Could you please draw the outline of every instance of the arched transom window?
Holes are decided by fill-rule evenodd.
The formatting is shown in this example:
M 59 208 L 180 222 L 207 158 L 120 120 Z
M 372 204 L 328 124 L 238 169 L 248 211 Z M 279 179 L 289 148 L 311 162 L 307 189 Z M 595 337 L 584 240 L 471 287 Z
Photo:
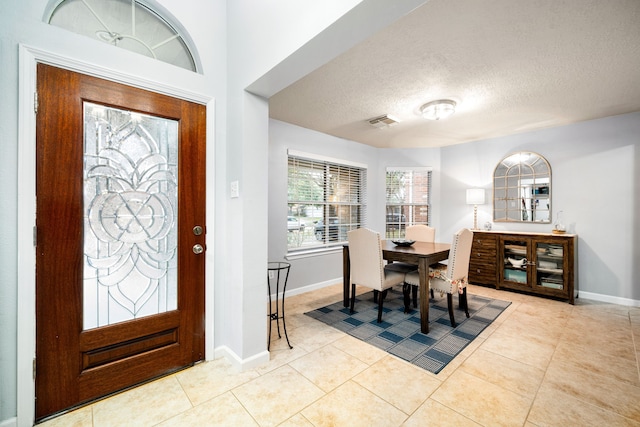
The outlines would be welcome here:
M 85 35 L 109 44 L 169 63 L 192 71 L 201 72 L 193 44 L 182 27 L 170 17 L 169 13 L 145 0 L 56 0 L 51 3 L 45 15 L 45 21 L 52 25 L 64 28 L 79 34 Z

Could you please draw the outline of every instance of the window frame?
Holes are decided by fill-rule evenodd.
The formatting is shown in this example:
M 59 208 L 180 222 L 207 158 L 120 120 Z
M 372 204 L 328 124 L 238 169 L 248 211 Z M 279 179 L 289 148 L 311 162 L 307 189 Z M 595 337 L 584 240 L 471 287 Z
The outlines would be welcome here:
M 368 165 L 341 159 L 293 150 L 287 150 L 287 218 L 294 216 L 305 226 L 291 232 L 287 226 L 287 259 L 341 250 L 347 240 L 346 233 L 351 230 L 365 226 L 367 215 L 367 179 Z M 322 194 L 308 194 L 303 197 L 293 188 L 301 188 L 305 183 L 304 177 L 293 177 L 291 168 L 297 166 L 322 174 L 320 186 L 317 179 L 310 183 Z M 305 216 L 294 214 L 301 211 L 305 212 Z M 329 218 L 329 227 L 322 226 Z M 324 233 L 320 239 L 317 233 Z M 300 182 L 291 182 L 298 178 Z
M 433 167 L 387 167 L 385 170 L 385 238 L 403 238 L 406 226 L 421 224 L 431 226 L 431 216 L 432 212 L 431 199 L 433 176 Z M 404 185 L 409 194 L 401 196 L 401 200 L 394 202 L 390 202 L 391 195 L 389 183 L 390 173 L 411 173 L 411 183 Z M 426 203 L 418 201 L 414 198 L 426 193 Z M 422 182 L 416 184 L 416 178 L 427 179 L 426 185 Z M 426 209 L 426 215 L 420 212 Z

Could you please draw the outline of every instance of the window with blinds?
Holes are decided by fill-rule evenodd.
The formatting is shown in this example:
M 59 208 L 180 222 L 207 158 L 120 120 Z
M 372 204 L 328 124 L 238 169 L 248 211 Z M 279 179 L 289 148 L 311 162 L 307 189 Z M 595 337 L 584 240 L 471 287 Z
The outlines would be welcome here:
M 337 160 L 330 160 L 326 158 L 308 158 L 289 154 L 288 158 L 288 251 L 293 252 L 317 248 L 340 246 L 347 241 L 347 231 L 361 227 L 364 222 L 366 202 L 365 197 L 366 167 L 341 163 Z
M 432 172 L 431 168 L 387 168 L 386 175 L 386 238 L 404 238 L 406 225 L 422 224 L 429 225 L 431 221 L 430 211 L 431 176 Z

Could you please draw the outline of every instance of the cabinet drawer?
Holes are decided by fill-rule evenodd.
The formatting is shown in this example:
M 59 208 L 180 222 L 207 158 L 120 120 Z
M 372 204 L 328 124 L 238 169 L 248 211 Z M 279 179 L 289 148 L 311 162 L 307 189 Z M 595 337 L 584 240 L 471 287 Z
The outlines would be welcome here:
M 479 249 L 481 250 L 476 250 L 472 249 L 470 259 L 470 263 L 476 262 L 478 263 L 482 262 L 483 263 L 492 263 L 495 265 L 497 257 L 497 250 L 488 250 L 490 249 L 485 250 Z
M 488 238 L 484 237 L 480 238 L 474 236 L 474 238 L 472 244 L 472 248 L 477 249 L 487 249 L 494 250 L 494 252 L 497 248 L 497 243 L 495 238 Z
M 497 281 L 497 278 L 494 271 L 489 270 L 491 269 L 471 269 L 470 267 L 468 279 L 470 283 L 478 283 L 492 285 L 496 285 Z
M 496 267 L 495 263 L 491 264 L 481 263 L 469 263 L 469 274 L 480 275 L 487 275 L 491 276 L 495 278 L 496 276 Z

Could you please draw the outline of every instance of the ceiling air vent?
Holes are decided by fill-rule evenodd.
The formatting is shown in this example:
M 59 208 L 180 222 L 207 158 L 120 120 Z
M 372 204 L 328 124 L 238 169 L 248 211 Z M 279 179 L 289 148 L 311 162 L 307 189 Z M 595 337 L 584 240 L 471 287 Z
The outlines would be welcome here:
M 377 128 L 383 128 L 392 126 L 396 125 L 399 121 L 398 119 L 390 115 L 383 115 L 378 117 L 370 119 L 368 121 L 371 125 Z

